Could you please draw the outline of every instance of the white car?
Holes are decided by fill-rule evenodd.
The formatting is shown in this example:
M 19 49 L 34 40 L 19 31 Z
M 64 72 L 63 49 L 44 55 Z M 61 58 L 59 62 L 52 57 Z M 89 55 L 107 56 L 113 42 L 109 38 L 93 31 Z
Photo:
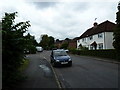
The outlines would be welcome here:
M 36 48 L 38 52 L 42 52 L 43 50 L 43 48 L 38 46 Z
M 64 51 L 69 52 L 69 50 L 67 49 Z

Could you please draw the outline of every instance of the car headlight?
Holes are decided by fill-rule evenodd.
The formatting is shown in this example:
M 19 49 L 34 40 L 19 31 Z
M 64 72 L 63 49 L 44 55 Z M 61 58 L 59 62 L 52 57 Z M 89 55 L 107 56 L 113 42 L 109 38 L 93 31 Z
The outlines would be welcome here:
M 72 61 L 72 59 L 69 59 L 69 61 Z
M 56 60 L 56 62 L 59 62 L 59 60 Z

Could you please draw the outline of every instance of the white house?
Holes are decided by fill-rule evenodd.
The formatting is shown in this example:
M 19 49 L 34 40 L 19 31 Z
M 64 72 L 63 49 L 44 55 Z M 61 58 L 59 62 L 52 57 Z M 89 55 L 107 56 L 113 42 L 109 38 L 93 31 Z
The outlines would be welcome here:
M 90 50 L 99 49 L 114 49 L 113 44 L 112 46 L 113 40 L 113 31 L 116 26 L 116 24 L 111 22 L 107 20 L 108 21 L 103 22 L 99 24 L 96 23 L 96 22 L 92 25 L 95 25 L 91 28 L 90 28 L 87 30 L 78 38 L 77 43 L 77 49 L 80 49 L 81 46 L 86 47 Z

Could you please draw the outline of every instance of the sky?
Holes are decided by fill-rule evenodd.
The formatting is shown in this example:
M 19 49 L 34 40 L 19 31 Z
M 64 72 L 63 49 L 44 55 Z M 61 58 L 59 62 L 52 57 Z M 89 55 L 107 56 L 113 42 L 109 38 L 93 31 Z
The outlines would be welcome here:
M 89 28 L 93 27 L 93 23 L 96 22 L 99 24 L 107 20 L 108 20 L 115 23 L 116 19 L 116 12 L 118 11 L 117 7 L 119 0 L 73 0 L 75 1 L 71 0 L 36 0 L 0 0 L 0 14 L 1 18 L 3 17 L 5 12 L 11 13 L 14 12 L 18 12 L 16 19 L 15 20 L 17 24 L 17 22 L 26 21 L 30 21 L 31 27 L 29 27 L 27 32 L 26 33 L 26 34 L 29 33 L 34 36 L 38 43 L 40 40 L 41 35 L 46 34 L 49 36 L 53 36 L 55 39 L 59 39 L 61 40 L 67 38 L 74 39 L 72 38 L 78 37 Z M 96 20 L 94 19 L 97 18 Z

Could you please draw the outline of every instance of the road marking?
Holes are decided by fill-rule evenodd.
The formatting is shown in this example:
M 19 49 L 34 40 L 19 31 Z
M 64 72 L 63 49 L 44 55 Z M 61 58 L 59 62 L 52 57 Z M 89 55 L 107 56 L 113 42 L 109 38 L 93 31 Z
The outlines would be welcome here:
M 57 75 L 56 75 L 55 71 L 48 60 L 44 57 L 44 59 L 46 59 L 50 65 L 54 74 L 56 82 L 57 82 L 59 88 L 61 89 L 62 87 L 59 80 L 58 79 Z
M 62 87 L 59 80 L 58 79 L 57 75 L 56 75 L 55 71 L 51 65 L 51 67 L 55 76 L 55 78 L 59 88 L 63 88 Z

